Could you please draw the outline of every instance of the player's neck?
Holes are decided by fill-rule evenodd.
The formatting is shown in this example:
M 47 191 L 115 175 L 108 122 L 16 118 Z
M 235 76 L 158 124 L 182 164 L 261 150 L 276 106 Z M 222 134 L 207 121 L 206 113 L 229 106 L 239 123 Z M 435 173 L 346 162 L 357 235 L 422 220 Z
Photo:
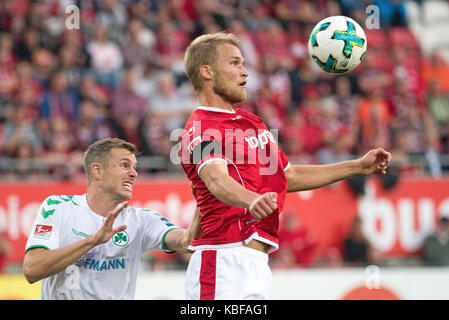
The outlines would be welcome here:
M 208 92 L 205 90 L 198 95 L 198 101 L 200 106 L 218 108 L 230 111 L 234 110 L 233 109 L 232 103 L 231 103 L 215 93 Z
M 102 216 L 107 216 L 109 212 L 113 210 L 121 201 L 119 201 L 110 197 L 110 193 L 104 193 L 89 186 L 87 190 L 86 197 L 87 203 L 90 209 L 95 213 Z

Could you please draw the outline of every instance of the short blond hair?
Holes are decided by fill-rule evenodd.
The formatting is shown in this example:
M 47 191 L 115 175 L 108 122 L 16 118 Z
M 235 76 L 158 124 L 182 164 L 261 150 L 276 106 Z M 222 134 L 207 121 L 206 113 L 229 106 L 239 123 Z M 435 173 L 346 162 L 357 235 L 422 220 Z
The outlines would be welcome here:
M 185 71 L 197 95 L 202 90 L 203 82 L 201 78 L 199 70 L 202 65 L 207 65 L 214 66 L 218 53 L 217 46 L 223 44 L 230 44 L 235 46 L 240 49 L 240 41 L 234 34 L 222 32 L 218 32 L 218 33 L 202 35 L 193 40 L 187 48 L 184 57 Z

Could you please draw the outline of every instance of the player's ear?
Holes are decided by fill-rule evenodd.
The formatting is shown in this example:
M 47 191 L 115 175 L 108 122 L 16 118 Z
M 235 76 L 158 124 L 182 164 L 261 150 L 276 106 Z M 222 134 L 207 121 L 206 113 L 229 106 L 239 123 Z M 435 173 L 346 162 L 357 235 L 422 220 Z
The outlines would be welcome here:
M 200 73 L 201 77 L 207 79 L 207 80 L 211 80 L 213 77 L 214 73 L 212 67 L 209 65 L 202 65 L 200 68 Z
M 95 163 L 92 164 L 90 170 L 91 168 L 91 174 L 94 179 L 100 179 L 102 175 L 102 167 L 100 163 L 95 162 Z

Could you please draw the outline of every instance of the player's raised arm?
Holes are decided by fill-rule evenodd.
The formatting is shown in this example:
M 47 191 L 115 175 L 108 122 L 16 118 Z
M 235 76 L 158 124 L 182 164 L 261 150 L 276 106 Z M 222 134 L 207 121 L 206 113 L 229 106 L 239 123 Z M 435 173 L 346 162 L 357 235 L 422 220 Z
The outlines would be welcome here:
M 231 177 L 229 175 L 226 161 L 216 160 L 217 161 L 212 161 L 203 166 L 199 174 L 200 177 L 206 185 L 210 192 L 221 201 L 229 205 L 246 208 L 249 210 L 250 214 L 259 219 L 263 218 L 274 212 L 277 208 L 276 199 L 277 201 L 277 194 L 273 192 L 266 193 L 262 195 L 244 188 L 244 187 Z
M 188 248 L 189 244 L 191 240 L 199 235 L 200 231 L 200 223 L 201 215 L 200 210 L 197 206 L 193 218 L 187 230 L 181 229 L 173 229 L 168 232 L 165 238 L 165 246 L 167 250 L 171 250 L 181 252 L 186 252 L 184 253 L 192 252 Z
M 68 266 L 72 264 L 91 249 L 99 244 L 107 242 L 116 233 L 124 230 L 127 226 L 120 226 L 113 229 L 113 224 L 117 216 L 127 204 L 127 202 L 123 202 L 110 212 L 102 225 L 96 233 L 85 239 L 81 240 L 63 248 L 53 249 L 46 249 L 42 247 L 30 248 L 25 255 L 23 265 L 24 275 L 29 282 L 33 283 L 42 279 L 58 273 L 62 271 Z
M 379 148 L 371 150 L 359 159 L 339 162 L 334 164 L 324 165 L 291 165 L 286 172 L 287 183 L 288 185 L 287 192 L 294 192 L 314 189 L 328 185 L 338 181 L 358 175 L 370 175 L 376 173 L 385 175 L 388 166 L 391 160 L 391 154 L 382 148 Z

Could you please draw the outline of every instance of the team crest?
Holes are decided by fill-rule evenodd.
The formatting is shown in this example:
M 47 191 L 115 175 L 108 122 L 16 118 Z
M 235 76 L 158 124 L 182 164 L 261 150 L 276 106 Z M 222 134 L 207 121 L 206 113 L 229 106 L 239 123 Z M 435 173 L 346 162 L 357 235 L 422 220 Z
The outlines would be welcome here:
M 116 233 L 112 238 L 114 244 L 121 247 L 126 246 L 129 242 L 129 236 L 127 232 L 126 231 L 123 231 Z

